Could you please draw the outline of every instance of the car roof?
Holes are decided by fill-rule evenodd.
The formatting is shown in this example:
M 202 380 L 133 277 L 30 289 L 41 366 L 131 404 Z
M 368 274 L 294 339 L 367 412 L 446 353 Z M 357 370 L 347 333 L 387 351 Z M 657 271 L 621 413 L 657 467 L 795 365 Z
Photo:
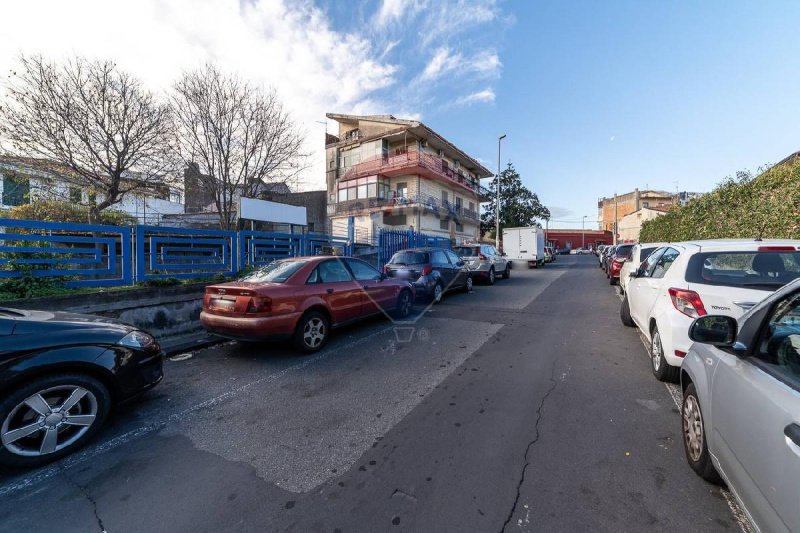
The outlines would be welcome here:
M 670 244 L 684 247 L 686 249 L 693 249 L 698 252 L 703 251 L 757 251 L 759 247 L 778 246 L 792 246 L 800 252 L 800 240 L 778 239 L 765 239 L 761 240 L 749 239 L 716 239 L 714 240 L 699 240 L 675 242 Z

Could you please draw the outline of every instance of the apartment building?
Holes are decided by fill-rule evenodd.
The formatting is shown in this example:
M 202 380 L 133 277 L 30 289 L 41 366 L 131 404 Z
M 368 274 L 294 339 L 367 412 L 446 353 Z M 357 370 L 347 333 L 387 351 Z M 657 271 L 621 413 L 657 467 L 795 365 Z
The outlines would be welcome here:
M 657 209 L 661 211 L 667 211 L 677 204 L 679 200 L 675 194 L 663 191 L 634 189 L 634 191 L 612 197 L 603 198 L 598 201 L 598 222 L 601 230 L 614 231 L 615 219 L 617 222 L 623 217 L 644 208 Z
M 356 241 L 372 240 L 382 228 L 405 229 L 412 227 L 417 231 L 448 237 L 459 243 L 480 238 L 480 203 L 486 200 L 486 189 L 480 185 L 480 179 L 492 176 L 491 172 L 450 142 L 419 121 L 398 119 L 390 115 L 359 116 L 330 113 L 326 117 L 339 123 L 338 135 L 326 135 L 326 177 L 328 196 L 328 214 L 332 234 L 346 236 L 349 216 L 354 218 Z

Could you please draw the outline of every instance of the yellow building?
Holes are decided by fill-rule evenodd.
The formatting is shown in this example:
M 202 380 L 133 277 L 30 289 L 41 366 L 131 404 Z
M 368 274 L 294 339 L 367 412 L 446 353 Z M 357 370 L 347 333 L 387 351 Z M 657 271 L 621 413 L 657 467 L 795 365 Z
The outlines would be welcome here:
M 490 177 L 492 173 L 471 157 L 419 121 L 398 119 L 390 115 L 357 116 L 330 113 L 325 115 L 339 124 L 338 135 L 326 136 L 326 176 L 328 195 L 328 213 L 332 234 L 346 237 L 348 217 L 355 218 L 356 241 L 366 242 L 374 238 L 381 228 L 406 229 L 413 226 L 415 231 L 449 237 L 457 242 L 478 239 L 480 235 L 480 203 L 486 200 L 486 191 L 480 184 L 480 179 Z
M 666 213 L 668 208 L 652 208 L 644 207 L 620 218 L 618 223 L 619 229 L 619 240 L 623 242 L 636 242 L 639 240 L 642 224 L 645 221 L 654 219 Z

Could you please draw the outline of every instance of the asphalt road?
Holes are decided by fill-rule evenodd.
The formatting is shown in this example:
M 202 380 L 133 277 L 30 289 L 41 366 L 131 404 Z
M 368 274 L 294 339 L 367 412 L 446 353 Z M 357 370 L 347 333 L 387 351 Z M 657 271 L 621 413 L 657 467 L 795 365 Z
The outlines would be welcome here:
M 0 478 L 0 529 L 7 531 L 111 532 L 294 531 L 346 532 L 403 531 L 709 531 L 740 530 L 722 490 L 699 479 L 684 462 L 678 410 L 667 388 L 652 377 L 638 334 L 618 322 L 618 299 L 591 257 L 563 257 L 539 270 L 516 270 L 492 287 L 478 286 L 472 294 L 454 294 L 430 310 L 418 305 L 416 319 L 400 325 L 380 318 L 340 331 L 323 351 L 311 357 L 298 356 L 288 346 L 223 344 L 166 364 L 166 380 L 139 402 L 119 411 L 97 441 L 69 458 L 49 467 Z

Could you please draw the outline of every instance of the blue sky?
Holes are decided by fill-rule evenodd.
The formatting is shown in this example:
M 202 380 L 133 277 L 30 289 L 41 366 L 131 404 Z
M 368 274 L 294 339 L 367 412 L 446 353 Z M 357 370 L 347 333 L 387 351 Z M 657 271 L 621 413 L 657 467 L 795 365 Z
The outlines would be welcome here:
M 3 3 L 0 18 L 14 20 L 0 40 L 0 93 L 4 74 L 13 68 L 19 53 L 40 53 L 56 60 L 74 55 L 113 60 L 159 95 L 166 95 L 181 72 L 209 61 L 252 82 L 275 91 L 306 135 L 310 163 L 300 188 L 324 188 L 324 113 L 389 113 L 406 118 L 419 118 L 492 169 L 496 169 L 496 138 L 505 132 L 502 162 L 513 161 L 526 183 L 553 212 L 554 225 L 579 227 L 582 215 L 596 219 L 598 198 L 645 187 L 707 192 L 727 175 L 778 161 L 800 147 L 800 1 L 716 0 L 688 1 L 386 0 L 138 0 L 133 3 L 123 0 L 41 1 Z M 121 32 L 107 20 L 123 20 L 136 31 Z
M 612 1 L 549 2 L 519 1 L 468 3 L 460 7 L 480 5 L 494 13 L 491 18 L 470 25 L 462 31 L 446 32 L 419 46 L 428 25 L 431 6 L 416 14 L 406 12 L 396 27 L 373 32 L 374 43 L 401 41 L 385 58 L 398 65 L 398 81 L 375 95 L 419 114 L 425 122 L 495 169 L 497 135 L 505 132 L 502 161 L 513 161 L 526 183 L 555 213 L 559 226 L 579 226 L 582 214 L 595 219 L 597 198 L 644 187 L 673 190 L 707 191 L 727 175 L 777 161 L 800 147 L 800 2 L 700 2 Z M 403 94 L 441 46 L 465 58 L 465 62 L 481 53 L 494 53 L 502 66 L 491 72 L 450 73 L 411 96 Z M 327 8 L 337 26 L 354 31 L 381 10 L 382 2 L 364 2 L 358 11 L 332 0 Z M 495 97 L 465 105 L 453 105 L 458 100 L 488 89 Z

